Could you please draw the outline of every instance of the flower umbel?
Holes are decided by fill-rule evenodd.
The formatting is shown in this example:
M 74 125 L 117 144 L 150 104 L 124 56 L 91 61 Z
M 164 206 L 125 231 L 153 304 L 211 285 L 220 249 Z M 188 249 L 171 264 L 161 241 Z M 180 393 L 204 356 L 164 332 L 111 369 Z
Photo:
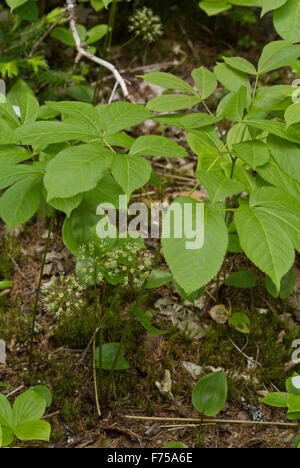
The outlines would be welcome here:
M 129 20 L 129 31 L 137 36 L 141 36 L 145 42 L 151 43 L 158 39 L 163 33 L 163 28 L 161 20 L 159 16 L 154 14 L 153 9 L 145 7 L 144 8 L 138 9 Z
M 83 299 L 83 294 L 85 287 L 79 282 L 75 276 L 71 275 L 69 276 L 61 275 L 58 277 L 54 277 L 49 284 L 44 286 L 42 290 L 42 298 L 45 309 L 49 312 L 52 312 L 58 319 L 61 315 L 68 316 L 72 316 L 72 314 L 83 308 L 85 303 Z
M 105 280 L 112 285 L 122 284 L 124 288 L 138 288 L 142 286 L 149 277 L 151 270 L 151 258 L 149 252 L 141 247 L 140 241 L 133 241 L 120 244 L 109 249 L 105 241 L 100 241 L 97 245 L 90 243 L 81 247 L 76 268 L 78 277 L 84 284 L 93 285 L 101 283 Z

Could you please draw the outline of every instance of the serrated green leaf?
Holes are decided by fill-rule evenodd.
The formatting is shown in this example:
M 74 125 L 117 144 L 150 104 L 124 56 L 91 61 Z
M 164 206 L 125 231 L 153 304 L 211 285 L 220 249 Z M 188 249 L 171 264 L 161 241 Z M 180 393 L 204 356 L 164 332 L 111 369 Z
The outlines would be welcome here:
M 244 186 L 238 181 L 222 175 L 213 172 L 209 172 L 201 170 L 197 170 L 197 177 L 199 181 L 203 184 L 209 196 L 211 203 L 214 204 L 231 196 L 244 191 Z
M 300 35 L 300 4 L 299 0 L 289 0 L 285 2 L 283 6 L 275 11 L 274 14 L 273 20 L 275 28 L 278 33 L 284 39 L 293 42 L 298 42 Z
M 300 46 L 291 44 L 289 41 L 283 41 L 275 41 L 270 43 L 265 46 L 262 53 L 258 63 L 258 72 L 260 75 L 283 67 L 288 66 L 296 59 L 300 56 Z
M 300 151 L 299 146 L 290 142 L 284 140 L 274 135 L 270 135 L 267 140 L 268 147 L 274 159 L 278 165 L 285 173 L 299 182 L 300 182 Z
M 199 7 L 209 16 L 213 16 L 232 8 L 232 5 L 231 5 L 220 0 L 203 0 L 199 2 Z
M 130 196 L 132 192 L 139 188 L 143 186 L 149 181 L 152 171 L 151 164 L 146 160 L 137 156 L 118 153 L 116 153 L 112 164 L 112 173 L 117 183 L 121 186 L 124 191 L 124 193 Z
M 199 97 L 180 94 L 169 94 L 158 97 L 152 99 L 148 102 L 147 107 L 149 109 L 160 112 L 168 112 L 175 111 L 195 106 L 201 102 L 201 100 Z
M 99 134 L 91 131 L 90 127 L 82 125 L 67 124 L 67 123 L 52 121 L 54 122 L 46 122 L 40 121 L 21 126 L 14 131 L 15 136 L 22 144 L 36 146 L 45 147 L 54 143 L 59 143 L 72 140 L 77 141 L 87 141 L 99 138 Z
M 235 222 L 241 245 L 248 258 L 258 267 L 269 276 L 271 277 L 277 289 L 280 289 L 281 278 L 290 270 L 295 258 L 294 247 L 284 227 L 270 214 L 266 212 L 260 207 L 252 207 L 243 203 L 235 214 Z
M 263 16 L 270 11 L 275 10 L 279 8 L 287 2 L 287 0 L 263 0 L 263 4 L 262 9 L 261 16 Z
M 41 198 L 41 188 L 42 175 L 30 175 L 16 183 L 5 192 L 0 199 L 0 216 L 9 227 L 12 228 L 28 221 L 38 210 Z
M 113 160 L 113 152 L 96 143 L 92 143 L 84 145 L 74 146 L 61 151 L 55 158 L 51 160 L 47 166 L 44 181 L 46 189 L 48 193 L 48 200 L 55 198 L 70 198 L 76 195 L 93 189 L 104 175 L 107 170 L 111 165 Z
M 249 93 L 250 93 L 251 88 L 248 76 L 244 73 L 234 69 L 230 67 L 224 63 L 218 63 L 214 68 L 214 73 L 219 82 L 227 89 L 234 92 L 238 90 L 242 86 L 246 87 Z
M 151 135 L 145 135 L 147 136 L 142 136 L 136 139 L 130 149 L 130 155 L 136 155 L 153 156 L 182 158 L 187 156 L 186 150 L 175 142 L 167 138 L 161 136 Z
M 245 162 L 252 168 L 255 169 L 260 166 L 262 166 L 268 162 L 270 158 L 270 153 L 269 153 L 267 145 L 263 142 L 259 140 L 255 140 L 251 141 L 247 141 L 233 145 L 233 150 L 236 155 Z
M 205 204 L 204 221 L 205 238 L 203 247 L 196 249 L 191 249 L 187 248 L 187 242 L 191 242 L 184 233 L 181 238 L 175 237 L 171 211 L 165 216 L 163 230 L 162 244 L 165 257 L 175 280 L 184 291 L 189 294 L 192 293 L 208 283 L 218 272 L 223 262 L 228 243 L 228 234 L 224 219 L 224 215 L 213 207 Z M 171 206 L 172 210 L 175 202 L 182 206 L 186 203 L 191 205 L 193 224 L 196 225 L 197 207 L 198 202 L 190 198 L 181 198 L 176 200 Z M 167 226 L 171 225 L 170 237 L 167 233 Z M 201 225 L 200 229 L 204 229 Z
M 161 87 L 169 89 L 182 91 L 187 93 L 196 94 L 195 90 L 187 83 L 174 75 L 169 73 L 161 72 L 157 72 L 153 73 L 149 73 L 145 75 L 139 76 L 147 82 Z
M 192 72 L 192 76 L 195 83 L 199 92 L 199 94 L 203 100 L 207 98 L 214 92 L 217 87 L 217 81 L 214 74 L 206 68 L 202 66 L 202 67 L 193 70 Z
M 292 125 L 300 122 L 300 102 L 297 102 L 291 105 L 286 109 L 284 117 L 287 124 L 287 128 Z
M 247 60 L 241 57 L 228 57 L 224 56 L 223 58 L 225 63 L 231 67 L 241 72 L 249 74 L 256 75 L 257 72 L 255 67 Z

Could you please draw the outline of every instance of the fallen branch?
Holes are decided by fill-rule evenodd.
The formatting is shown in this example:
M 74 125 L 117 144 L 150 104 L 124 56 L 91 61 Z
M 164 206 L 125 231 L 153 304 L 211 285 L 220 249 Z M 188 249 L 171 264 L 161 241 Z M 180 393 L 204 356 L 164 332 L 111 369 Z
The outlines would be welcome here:
M 78 53 L 76 58 L 76 62 L 79 62 L 82 57 L 84 57 L 104 67 L 112 72 L 118 84 L 121 87 L 124 97 L 129 100 L 129 93 L 125 81 L 115 66 L 109 62 L 98 57 L 90 53 L 86 50 L 87 46 L 82 43 L 78 33 L 77 26 L 77 22 L 75 10 L 76 6 L 76 2 L 72 0 L 67 0 L 66 10 L 67 10 L 70 16 L 69 23 L 70 21 L 70 27 L 75 43 L 76 48 Z
M 134 420 L 162 421 L 166 421 L 181 422 L 185 423 L 190 422 L 195 422 L 200 424 L 198 425 L 210 423 L 223 424 L 236 424 L 257 425 L 273 426 L 294 427 L 299 427 L 299 423 L 292 423 L 272 422 L 258 421 L 238 420 L 208 419 L 190 418 L 154 417 L 135 416 L 127 415 L 123 415 L 124 418 Z

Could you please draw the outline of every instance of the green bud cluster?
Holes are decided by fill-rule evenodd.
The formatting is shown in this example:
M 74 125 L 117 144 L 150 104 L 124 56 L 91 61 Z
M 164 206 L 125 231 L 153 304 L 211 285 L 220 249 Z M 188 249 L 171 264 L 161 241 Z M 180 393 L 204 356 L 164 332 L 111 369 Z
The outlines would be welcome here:
M 151 43 L 158 39 L 163 33 L 163 28 L 161 20 L 159 16 L 155 15 L 151 8 L 144 7 L 135 11 L 133 15 L 129 20 L 129 31 L 137 36 L 140 36 L 146 42 Z
M 42 299 L 45 310 L 54 314 L 58 318 L 62 315 L 67 316 L 71 316 L 83 308 L 85 304 L 83 297 L 83 293 L 85 288 L 74 275 L 67 276 L 62 274 L 58 277 L 54 277 L 49 285 L 42 287 Z

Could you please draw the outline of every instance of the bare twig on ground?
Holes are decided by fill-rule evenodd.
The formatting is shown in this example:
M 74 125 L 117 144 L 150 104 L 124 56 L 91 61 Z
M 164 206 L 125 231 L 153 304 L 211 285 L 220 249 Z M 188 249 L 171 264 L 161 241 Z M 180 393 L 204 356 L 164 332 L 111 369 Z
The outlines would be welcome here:
M 211 419 L 185 418 L 160 417 L 134 416 L 130 415 L 124 415 L 123 417 L 127 419 L 142 421 L 142 420 L 149 421 L 170 421 L 186 423 L 191 422 L 195 422 L 200 424 L 198 425 L 211 423 L 226 424 L 235 424 L 258 425 L 271 426 L 294 427 L 299 427 L 298 423 L 269 422 L 263 421 L 236 420 Z
M 70 21 L 70 27 L 75 43 L 76 48 L 78 53 L 76 58 L 76 62 L 80 61 L 81 57 L 84 57 L 111 71 L 114 76 L 116 81 L 122 90 L 123 94 L 126 99 L 130 100 L 129 93 L 125 81 L 115 66 L 109 62 L 98 57 L 90 53 L 86 50 L 87 46 L 82 43 L 78 33 L 77 26 L 77 21 L 75 12 L 76 4 L 75 0 L 67 0 L 66 8 L 70 16 L 69 23 Z

